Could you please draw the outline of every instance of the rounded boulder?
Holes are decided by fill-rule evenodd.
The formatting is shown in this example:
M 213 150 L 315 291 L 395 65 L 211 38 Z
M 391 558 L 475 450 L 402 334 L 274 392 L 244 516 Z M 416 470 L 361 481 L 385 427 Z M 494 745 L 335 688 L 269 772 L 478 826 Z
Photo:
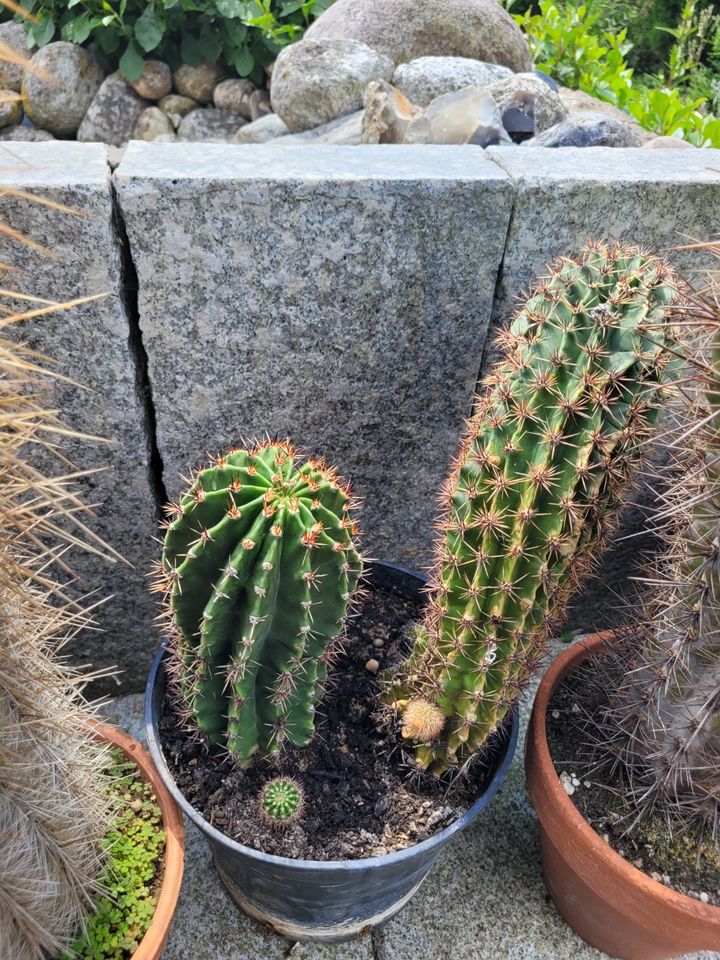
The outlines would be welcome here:
M 504 65 L 517 72 L 531 70 L 531 57 L 526 39 L 514 20 L 496 0 L 337 0 L 307 30 L 305 38 L 310 40 L 351 38 L 358 40 L 389 57 L 396 64 L 405 63 L 423 56 L 458 56 Z
M 35 70 L 26 69 L 22 84 L 22 93 L 25 98 L 25 112 L 35 125 L 60 137 L 70 137 L 76 134 L 104 79 L 104 74 L 92 55 L 84 47 L 63 41 L 57 41 L 49 44 L 37 51 L 30 61 Z
M 366 87 L 371 81 L 381 79 L 389 80 L 393 71 L 393 62 L 389 58 L 356 39 L 330 39 L 310 40 L 304 39 L 283 49 L 275 62 L 271 90 L 271 105 L 292 132 L 305 131 L 324 124 L 361 108 Z

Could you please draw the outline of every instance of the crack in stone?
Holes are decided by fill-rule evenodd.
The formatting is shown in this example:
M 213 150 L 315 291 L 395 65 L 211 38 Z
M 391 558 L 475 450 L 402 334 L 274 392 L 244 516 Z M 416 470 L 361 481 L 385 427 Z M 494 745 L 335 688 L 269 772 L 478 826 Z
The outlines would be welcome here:
M 162 508 L 168 501 L 164 477 L 164 465 L 157 441 L 157 422 L 147 356 L 140 321 L 138 299 L 138 276 L 123 215 L 114 184 L 111 183 L 112 223 L 120 259 L 120 297 L 129 328 L 128 344 L 135 373 L 135 392 L 142 411 L 148 461 L 148 480 L 155 502 L 158 519 L 162 518 Z

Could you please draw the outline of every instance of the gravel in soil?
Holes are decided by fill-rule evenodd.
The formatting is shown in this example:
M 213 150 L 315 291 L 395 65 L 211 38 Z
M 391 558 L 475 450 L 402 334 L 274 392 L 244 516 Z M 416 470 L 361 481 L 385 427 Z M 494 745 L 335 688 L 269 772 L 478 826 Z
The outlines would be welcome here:
M 422 616 L 423 599 L 409 599 L 395 591 L 370 584 L 356 616 L 350 620 L 342 649 L 332 669 L 328 691 L 317 716 L 316 734 L 309 747 L 288 749 L 277 763 L 255 760 L 244 770 L 218 749 L 200 743 L 182 726 L 173 694 L 166 694 L 160 726 L 162 747 L 171 772 L 184 796 L 211 824 L 231 838 L 257 850 L 292 858 L 318 860 L 356 859 L 381 855 L 422 842 L 463 815 L 485 788 L 502 753 L 506 735 L 504 728 L 496 734 L 484 754 L 463 777 L 438 778 L 417 770 L 397 722 L 379 702 L 382 671 L 398 664 L 409 651 L 408 627 Z M 270 827 L 259 810 L 258 798 L 265 782 L 281 774 L 292 777 L 301 784 L 305 799 L 300 817 L 282 829 Z
M 602 838 L 618 853 L 649 876 L 678 892 L 720 907 L 720 850 L 713 840 L 698 843 L 696 838 L 675 830 L 671 832 L 661 816 L 650 817 L 633 826 L 635 810 L 623 799 L 624 784 L 621 770 L 604 763 L 603 753 L 590 742 L 589 730 L 593 729 L 593 716 L 599 717 L 608 700 L 606 692 L 614 687 L 605 657 L 591 659 L 567 676 L 557 688 L 549 705 L 546 724 L 549 749 L 561 782 L 577 809 Z

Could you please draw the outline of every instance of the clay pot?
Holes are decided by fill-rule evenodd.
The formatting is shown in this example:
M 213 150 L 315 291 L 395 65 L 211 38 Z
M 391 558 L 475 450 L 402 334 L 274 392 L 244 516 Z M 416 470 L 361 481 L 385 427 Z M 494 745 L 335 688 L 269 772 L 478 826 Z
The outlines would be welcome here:
M 611 630 L 570 646 L 556 658 L 542 680 L 535 699 L 526 742 L 525 762 L 527 783 L 533 805 L 539 818 L 541 855 L 546 885 L 559 912 L 576 933 L 591 945 L 611 955 L 629 960 L 660 960 L 695 951 L 720 950 L 720 909 L 676 892 L 651 878 L 618 855 L 595 831 L 580 814 L 560 783 L 549 752 L 546 736 L 546 711 L 554 691 L 562 680 L 592 654 L 602 653 L 603 647 L 616 637 Z
M 123 751 L 127 757 L 137 765 L 143 779 L 150 784 L 161 812 L 165 839 L 164 872 L 159 896 L 152 921 L 142 940 L 133 955 L 133 960 L 160 960 L 167 940 L 176 906 L 183 874 L 184 856 L 184 824 L 179 808 L 159 777 L 149 754 L 138 741 L 109 724 L 98 723 L 93 725 L 99 739 L 108 741 Z

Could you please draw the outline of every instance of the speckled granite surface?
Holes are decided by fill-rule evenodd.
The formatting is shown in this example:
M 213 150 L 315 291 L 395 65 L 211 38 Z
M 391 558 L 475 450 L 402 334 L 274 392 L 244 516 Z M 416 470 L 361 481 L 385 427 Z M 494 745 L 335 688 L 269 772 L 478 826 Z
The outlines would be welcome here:
M 266 930 L 237 909 L 214 872 L 208 848 L 198 830 L 188 825 L 185 878 L 164 960 L 280 960 L 289 956 L 301 960 L 603 960 L 607 955 L 585 944 L 564 924 L 546 893 L 540 867 L 535 816 L 525 793 L 521 741 L 507 780 L 476 826 L 457 838 L 420 890 L 400 914 L 371 936 L 346 944 L 292 944 Z M 141 695 L 123 697 L 113 703 L 110 716 L 133 735 L 143 740 Z M 688 955 L 684 960 L 720 960 L 719 952 Z M 523 712 L 523 729 L 527 718 L 529 701 Z

